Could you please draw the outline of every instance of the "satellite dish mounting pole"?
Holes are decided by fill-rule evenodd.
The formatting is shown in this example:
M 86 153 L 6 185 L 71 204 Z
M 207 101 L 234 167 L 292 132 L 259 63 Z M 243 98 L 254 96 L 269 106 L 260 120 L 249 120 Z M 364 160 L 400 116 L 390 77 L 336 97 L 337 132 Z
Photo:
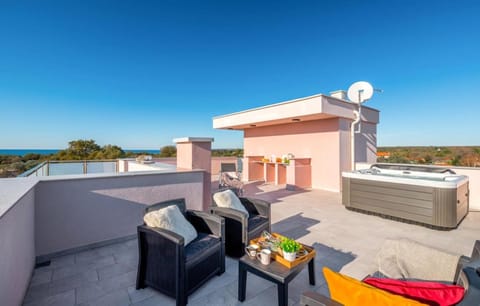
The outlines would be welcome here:
M 354 115 L 354 119 L 351 125 L 351 165 L 352 171 L 355 171 L 355 129 L 356 125 L 360 123 L 361 118 L 360 107 L 361 107 L 360 104 L 358 105 L 359 109 L 358 111 L 356 110 L 353 111 Z
M 366 100 L 362 101 L 362 96 L 363 91 L 364 93 L 364 89 L 362 89 L 358 91 L 358 101 L 361 101 L 363 102 L 358 102 L 358 118 L 355 119 L 358 119 L 356 124 L 358 125 L 358 130 L 354 131 L 357 133 L 360 133 L 361 131 L 362 124 L 361 120 L 361 116 L 362 112 L 361 113 L 362 107 L 362 103 L 366 101 Z
M 356 171 L 355 154 L 355 134 L 361 132 L 361 102 L 357 102 L 358 108 L 358 110 L 353 110 L 354 116 L 354 120 L 352 121 L 351 128 L 351 167 L 352 171 Z M 362 94 L 364 90 L 360 89 L 359 91 L 358 89 L 358 101 L 362 101 Z M 358 124 L 358 131 L 356 131 L 356 127 Z
M 356 168 L 355 159 L 355 134 L 361 132 L 361 105 L 372 97 L 374 89 L 370 83 L 363 81 L 359 81 L 361 82 L 356 82 L 350 86 L 348 90 L 347 95 L 350 101 L 358 105 L 358 110 L 355 109 L 353 110 L 354 118 L 351 125 L 351 168 L 354 172 Z M 357 123 L 359 127 L 357 132 L 355 130 Z

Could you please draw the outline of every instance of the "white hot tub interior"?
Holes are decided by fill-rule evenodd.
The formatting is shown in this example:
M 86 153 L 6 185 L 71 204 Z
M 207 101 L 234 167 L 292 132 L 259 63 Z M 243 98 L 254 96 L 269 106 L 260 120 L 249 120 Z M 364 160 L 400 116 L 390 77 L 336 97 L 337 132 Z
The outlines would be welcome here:
M 373 167 L 369 169 L 358 170 L 358 173 L 370 175 L 374 175 L 392 177 L 404 178 L 424 180 L 439 181 L 456 181 L 461 180 L 466 177 L 462 175 L 457 175 L 452 171 L 441 173 L 429 172 L 409 170 L 400 170 L 384 169 Z

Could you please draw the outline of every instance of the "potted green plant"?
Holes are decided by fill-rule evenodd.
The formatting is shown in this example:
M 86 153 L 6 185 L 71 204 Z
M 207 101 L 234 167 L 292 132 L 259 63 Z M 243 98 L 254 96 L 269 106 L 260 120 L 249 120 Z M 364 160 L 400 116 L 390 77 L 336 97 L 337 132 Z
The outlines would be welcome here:
M 288 238 L 284 238 L 280 243 L 280 247 L 282 250 L 283 255 L 284 259 L 289 261 L 292 262 L 296 259 L 296 254 L 300 249 L 301 245 L 299 243 L 292 239 Z

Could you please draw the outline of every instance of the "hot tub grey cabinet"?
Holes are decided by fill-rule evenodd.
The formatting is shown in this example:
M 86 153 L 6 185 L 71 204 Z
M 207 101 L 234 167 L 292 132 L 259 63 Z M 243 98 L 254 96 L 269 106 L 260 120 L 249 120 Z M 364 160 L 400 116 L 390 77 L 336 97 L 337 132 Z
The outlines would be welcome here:
M 468 212 L 469 206 L 469 197 L 468 180 L 464 180 L 452 188 L 439 187 L 440 182 L 435 182 L 432 187 L 424 184 L 408 184 L 396 182 L 381 181 L 381 178 L 377 179 L 366 179 L 342 176 L 342 180 L 343 184 L 342 189 L 342 202 L 345 207 L 349 209 L 376 214 L 383 216 L 398 218 L 404 220 L 427 225 L 437 229 L 455 229 Z

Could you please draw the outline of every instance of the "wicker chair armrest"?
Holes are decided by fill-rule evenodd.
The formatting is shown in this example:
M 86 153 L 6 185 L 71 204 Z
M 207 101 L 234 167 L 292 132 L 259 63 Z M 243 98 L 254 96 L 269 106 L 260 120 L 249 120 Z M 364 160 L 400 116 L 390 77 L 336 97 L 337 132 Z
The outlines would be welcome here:
M 463 268 L 471 262 L 471 258 L 463 255 L 461 256 L 460 256 L 457 266 L 453 282 L 456 284 L 458 283 L 460 279 L 460 275 Z
M 305 306 L 341 306 L 343 305 L 327 297 L 316 292 L 311 291 L 307 291 L 302 294 L 301 298 L 300 305 Z
M 233 219 L 239 222 L 240 222 L 246 226 L 248 225 L 248 216 L 244 213 L 240 211 L 234 209 L 222 207 L 217 207 L 213 206 L 211 207 L 210 208 L 211 212 L 216 215 L 224 218 L 228 218 Z
M 224 237 L 225 229 L 225 222 L 223 218 L 219 216 L 210 214 L 202 211 L 192 210 L 187 210 L 187 218 L 199 233 L 200 232 L 212 234 L 219 237 Z
M 471 256 L 471 260 L 473 260 L 480 259 L 480 240 L 476 240 L 474 244 L 474 245 Z
M 458 262 L 456 271 L 455 276 L 455 280 L 454 278 L 455 283 L 459 283 L 460 282 L 461 274 L 462 269 L 470 263 L 476 260 L 480 259 L 480 240 L 476 240 L 474 244 L 472 252 L 470 257 L 468 257 L 463 255 L 459 258 L 459 262 Z
M 255 211 L 260 215 L 266 217 L 270 220 L 271 210 L 271 203 L 260 199 L 244 197 L 240 197 L 239 199 L 249 212 L 253 210 L 254 211 Z
M 184 245 L 184 237 L 172 231 L 166 229 L 155 227 L 150 227 L 146 225 L 141 225 L 137 227 L 138 231 L 141 232 L 145 233 L 146 235 L 150 235 L 157 236 L 157 238 L 164 239 L 177 245 L 182 246 Z

